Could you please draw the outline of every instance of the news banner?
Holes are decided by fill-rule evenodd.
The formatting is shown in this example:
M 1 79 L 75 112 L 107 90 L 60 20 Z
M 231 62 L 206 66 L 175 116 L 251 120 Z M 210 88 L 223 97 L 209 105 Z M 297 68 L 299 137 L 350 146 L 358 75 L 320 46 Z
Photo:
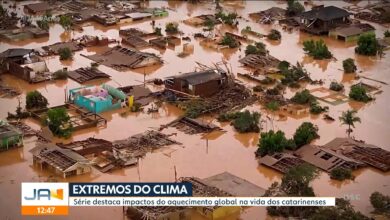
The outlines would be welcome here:
M 335 206 L 335 197 L 199 197 L 193 196 L 192 187 L 192 183 L 22 183 L 21 208 L 22 215 L 67 215 L 69 211 L 69 206 L 186 206 L 190 207 L 201 206 L 301 206 Z

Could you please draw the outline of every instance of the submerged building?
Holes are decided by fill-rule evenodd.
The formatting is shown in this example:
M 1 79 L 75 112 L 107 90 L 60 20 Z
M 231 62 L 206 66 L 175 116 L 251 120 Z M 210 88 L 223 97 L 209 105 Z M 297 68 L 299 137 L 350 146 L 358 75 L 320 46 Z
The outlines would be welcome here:
M 81 87 L 69 90 L 69 102 L 73 103 L 78 106 L 86 109 L 94 113 L 98 113 L 102 112 L 121 108 L 121 106 L 125 104 L 127 97 L 123 92 L 115 88 L 105 84 L 101 86 L 95 86 Z
M 3 121 L 0 121 L 0 151 L 7 150 L 12 147 L 18 147 L 23 145 L 23 137 L 22 132 L 21 132 L 17 129 L 14 127 Z
M 328 34 L 330 30 L 350 23 L 349 16 L 352 14 L 343 9 L 333 6 L 326 6 L 327 7 L 322 6 L 313 7 L 313 9 L 309 11 L 303 12 L 300 16 L 300 22 L 301 30 L 314 34 L 319 35 Z
M 228 82 L 228 77 L 226 72 L 222 70 L 216 69 L 205 70 L 205 71 L 185 73 L 177 76 L 168 77 L 164 82 L 165 88 L 174 90 L 192 95 L 204 97 L 210 96 L 216 93 L 226 86 Z

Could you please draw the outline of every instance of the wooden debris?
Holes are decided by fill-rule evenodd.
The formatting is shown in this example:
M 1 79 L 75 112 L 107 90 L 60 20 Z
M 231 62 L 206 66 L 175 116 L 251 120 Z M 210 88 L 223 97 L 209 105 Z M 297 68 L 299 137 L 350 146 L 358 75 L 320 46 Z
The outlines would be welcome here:
M 188 118 L 189 117 L 182 117 L 180 118 L 175 120 L 161 127 L 162 129 L 169 126 L 174 127 L 181 131 L 182 131 L 187 134 L 191 134 L 206 133 L 216 130 L 223 130 L 214 124 L 202 122 L 201 120 Z

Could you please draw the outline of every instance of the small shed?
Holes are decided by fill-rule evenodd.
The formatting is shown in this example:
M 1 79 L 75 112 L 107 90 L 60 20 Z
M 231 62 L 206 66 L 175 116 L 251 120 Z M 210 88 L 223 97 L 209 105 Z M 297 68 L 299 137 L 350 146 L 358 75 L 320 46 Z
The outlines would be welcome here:
M 329 31 L 329 36 L 339 40 L 349 42 L 357 40 L 362 34 L 371 33 L 375 33 L 375 29 L 372 25 L 368 24 L 355 24 L 357 25 L 353 25 L 345 27 L 339 27 L 335 29 Z
M 64 178 L 75 175 L 79 175 L 91 172 L 91 167 L 89 161 L 85 158 L 73 151 L 69 149 L 63 149 L 53 144 L 49 143 L 50 144 L 41 144 L 30 150 L 33 155 L 33 161 L 34 165 L 40 165 L 41 169 L 45 169 L 52 170 L 56 174 L 61 176 Z
M 0 151 L 7 150 L 12 147 L 16 147 L 24 145 L 23 144 L 23 137 L 22 132 L 17 129 L 13 126 L 3 121 L 0 121 Z
M 226 72 L 222 70 L 218 69 L 210 69 L 205 71 L 185 73 L 177 76 L 168 77 L 164 82 L 165 88 L 174 90 L 186 93 L 203 97 L 207 97 L 212 95 L 216 93 L 226 86 L 228 82 L 228 78 Z

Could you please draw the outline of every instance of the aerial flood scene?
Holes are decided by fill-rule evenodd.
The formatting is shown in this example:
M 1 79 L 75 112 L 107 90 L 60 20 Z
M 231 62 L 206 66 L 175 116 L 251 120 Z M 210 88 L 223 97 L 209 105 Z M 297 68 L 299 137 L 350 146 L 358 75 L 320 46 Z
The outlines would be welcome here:
M 336 197 L 336 206 L 325 207 L 281 206 L 227 207 L 175 207 L 121 206 L 69 207 L 68 216 L 39 216 L 43 219 L 248 219 L 390 219 L 390 31 L 390 0 L 305 1 L 289 0 L 186 0 L 146 0 L 112 1 L 103 0 L 31 1 L 1 0 L 0 21 L 0 220 L 37 219 L 33 216 L 22 215 L 20 198 L 22 182 L 85 182 L 89 183 L 104 182 L 190 182 L 195 197 Z

